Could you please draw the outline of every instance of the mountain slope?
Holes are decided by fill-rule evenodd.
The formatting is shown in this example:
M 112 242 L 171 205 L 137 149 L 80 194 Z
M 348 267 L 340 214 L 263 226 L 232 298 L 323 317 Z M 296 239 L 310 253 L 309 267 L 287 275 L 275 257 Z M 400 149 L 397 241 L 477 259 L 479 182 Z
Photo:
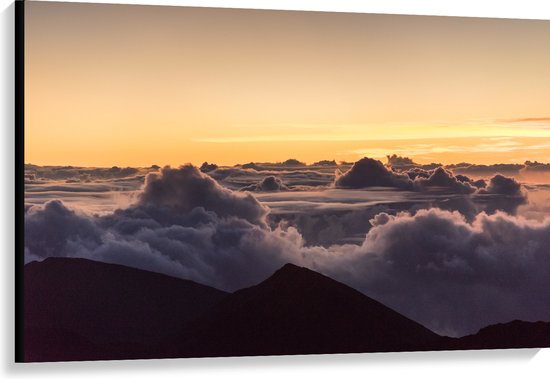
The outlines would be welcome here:
M 422 350 L 434 348 L 440 339 L 438 335 L 376 301 L 345 285 L 311 270 L 287 264 L 265 281 L 255 286 L 235 292 L 212 309 L 205 318 L 197 321 L 179 338 L 181 349 L 177 355 L 189 356 L 307 354 L 322 353 Z
M 457 349 L 476 349 L 519 348 L 550 347 L 550 323 L 541 321 L 535 322 L 530 322 L 515 320 L 514 321 L 487 326 L 479 330 L 476 334 L 465 336 L 457 340 L 455 347 Z
M 24 334 L 25 360 L 48 360 L 112 359 L 128 357 L 150 357 L 156 354 L 156 347 L 164 343 L 167 338 L 180 330 L 183 325 L 194 319 L 228 295 L 222 291 L 189 281 L 123 266 L 75 258 L 49 258 L 41 262 L 31 262 L 24 267 Z
M 311 270 L 287 264 L 259 284 L 230 294 L 190 281 L 122 266 L 74 258 L 49 258 L 44 261 L 29 263 L 24 270 L 24 348 L 26 361 L 46 361 L 256 355 L 277 355 L 426 350 L 484 349 L 550 346 L 550 323 L 517 321 L 485 327 L 474 335 L 457 338 L 442 337 L 350 287 Z

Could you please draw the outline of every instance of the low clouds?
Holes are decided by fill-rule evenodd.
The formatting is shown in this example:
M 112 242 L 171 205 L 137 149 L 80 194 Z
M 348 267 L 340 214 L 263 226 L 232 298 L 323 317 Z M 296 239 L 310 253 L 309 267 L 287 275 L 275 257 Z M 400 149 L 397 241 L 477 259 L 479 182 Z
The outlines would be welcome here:
M 143 175 L 152 169 L 142 169 L 130 167 L 123 168 L 116 166 L 109 168 L 90 168 L 70 166 L 38 166 L 30 164 L 25 164 L 25 174 L 31 176 L 36 179 L 51 180 L 77 180 L 81 181 L 92 180 L 101 180 L 133 177 L 139 175 Z
M 501 213 L 488 216 L 482 212 L 470 225 L 459 213 L 433 209 L 420 211 L 413 215 L 406 213 L 395 216 L 384 214 L 377 215 L 372 222 L 374 226 L 369 232 L 354 259 L 348 273 L 340 276 L 354 276 L 355 285 L 383 301 L 390 306 L 429 326 L 433 329 L 454 334 L 473 332 L 480 326 L 515 319 L 532 320 L 550 320 L 550 298 L 545 284 L 550 278 L 550 252 L 547 247 L 550 242 L 550 218 L 541 223 L 528 221 Z
M 412 189 L 412 182 L 407 175 L 393 172 L 392 170 L 387 168 L 379 161 L 365 157 L 354 163 L 350 170 L 337 177 L 335 181 L 335 186 L 341 188 L 346 188 L 355 189 L 371 187 L 388 187 L 404 189 Z
M 479 194 L 504 195 L 509 196 L 522 197 L 521 185 L 513 178 L 504 177 L 503 175 L 498 174 L 491 178 L 489 183 L 487 187 L 479 190 Z
M 511 214 L 516 214 L 517 210 L 519 206 L 527 203 L 527 192 L 522 190 L 522 186 L 514 179 L 498 174 L 491 178 L 487 187 L 479 189 L 476 201 L 482 204 L 485 204 L 485 211 L 488 213 L 493 213 L 496 211 L 501 210 Z
M 261 168 L 260 167 L 252 168 L 248 165 L 244 165 L 241 167 L 221 167 L 208 172 L 209 175 L 225 187 L 235 190 L 250 186 L 250 190 L 255 191 L 254 185 L 256 186 L 267 177 L 272 176 L 282 181 L 284 185 L 296 190 L 306 190 L 321 186 L 330 186 L 334 181 L 334 168 L 321 166 L 314 169 L 305 168 L 301 166 L 292 168 L 280 166 L 265 167 Z
M 468 194 L 475 192 L 477 188 L 473 184 L 474 181 L 463 175 L 457 177 L 450 171 L 442 167 L 438 167 L 432 170 L 428 170 L 418 167 L 413 167 L 407 170 L 400 172 L 396 172 L 385 166 L 379 161 L 365 157 L 358 161 L 345 173 L 336 178 L 335 182 L 335 186 L 341 188 L 353 188 L 358 189 L 372 187 L 390 187 L 404 190 L 423 191 L 428 191 L 432 189 L 444 190 L 451 193 Z M 394 157 L 394 160 L 400 157 Z
M 289 189 L 283 182 L 280 178 L 273 176 L 267 176 L 261 180 L 258 184 L 253 184 L 242 188 L 241 191 L 264 192 L 281 191 L 285 191 Z
M 366 207 L 358 207 L 358 209 L 336 210 L 331 210 L 312 212 L 291 212 L 280 214 L 270 215 L 269 219 L 272 220 L 273 227 L 282 223 L 294 227 L 300 232 L 305 246 L 318 246 L 329 247 L 336 244 L 347 244 L 345 243 L 361 244 L 371 226 L 369 220 L 381 212 L 396 213 L 395 208 L 399 208 L 401 204 L 392 204 L 392 208 L 391 206 L 383 204 Z M 403 207 L 408 210 L 408 205 Z
M 65 207 L 61 201 L 56 200 L 45 203 L 43 207 L 26 207 L 25 224 L 25 246 L 26 256 L 25 262 L 37 257 L 44 258 L 52 256 L 71 256 L 74 252 L 67 248 L 69 244 L 78 245 L 77 249 L 84 247 L 96 246 L 101 242 L 102 230 L 89 218 Z
M 475 180 L 463 174 L 456 174 L 442 166 L 429 170 L 419 167 L 413 167 L 399 172 L 395 172 L 378 161 L 368 158 L 363 158 L 354 164 L 350 170 L 335 179 L 335 186 L 342 188 L 353 188 L 358 189 L 379 186 L 419 192 L 441 192 L 449 194 L 468 195 L 474 195 L 470 198 L 457 199 L 452 197 L 436 203 L 445 209 L 464 211 L 464 215 L 470 219 L 481 211 L 492 213 L 501 210 L 514 215 L 519 207 L 527 202 L 527 193 L 522 190 L 521 184 L 512 178 L 497 174 L 490 179 L 488 184 L 484 179 Z M 413 165 L 412 161 L 407 158 L 392 156 L 388 160 Z
M 25 253 L 27 261 L 56 255 L 81 257 L 126 265 L 180 277 L 231 291 L 258 283 L 285 263 L 290 262 L 317 270 L 352 286 L 436 331 L 456 335 L 471 333 L 488 324 L 516 319 L 533 320 L 550 320 L 550 300 L 547 287 L 550 277 L 550 220 L 532 221 L 500 212 L 489 215 L 482 212 L 467 219 L 459 213 L 436 208 L 399 212 L 384 204 L 344 214 L 331 213 L 291 224 L 283 219 L 270 223 L 268 211 L 252 194 L 232 191 L 223 187 L 211 177 L 192 166 L 183 166 L 178 169 L 166 167 L 147 176 L 143 190 L 132 205 L 101 216 L 79 213 L 57 200 L 29 207 L 25 217 Z M 413 180 L 409 175 L 393 173 L 375 162 L 362 160 L 348 181 L 358 183 L 365 167 L 370 171 L 371 183 L 399 180 L 412 184 L 419 179 L 440 183 L 450 178 L 457 182 L 471 184 L 466 178 L 452 177 L 444 169 L 436 177 L 419 175 Z M 503 177 L 491 180 L 484 189 L 485 193 L 461 194 L 439 200 L 503 197 L 516 198 L 521 187 Z M 316 229 L 340 243 L 331 245 L 329 239 L 306 243 Z M 348 234 L 335 228 L 356 230 L 354 244 L 339 240 Z M 346 191 L 357 196 L 363 191 Z M 268 196 L 286 196 L 286 192 Z M 349 217 L 342 223 L 340 217 Z M 459 206 L 453 203 L 449 209 Z
M 200 171 L 203 172 L 209 172 L 214 170 L 218 168 L 218 165 L 214 164 L 215 163 L 210 164 L 207 162 L 203 162 L 203 163 L 200 168 Z
M 283 238 L 285 231 L 268 229 L 265 220 L 267 210 L 251 194 L 234 192 L 224 188 L 193 166 L 183 166 L 178 169 L 164 168 L 157 174 L 149 174 L 141 194 L 133 205 L 104 216 L 94 216 L 78 214 L 58 201 L 50 201 L 41 206 L 33 206 L 28 210 L 25 220 L 25 249 L 27 260 L 42 259 L 52 255 L 65 256 L 75 256 L 130 266 L 189 279 L 221 288 L 233 290 L 251 285 L 261 280 L 288 260 L 281 252 L 282 242 L 291 243 L 291 239 Z
M 454 193 L 470 194 L 476 191 L 476 188 L 470 184 L 469 178 L 463 176 L 460 178 L 455 177 L 451 172 L 441 167 L 439 167 L 429 173 L 429 177 L 423 177 L 422 175 L 418 175 L 414 180 L 413 187 L 418 190 L 426 190 L 430 188 L 443 188 Z
M 520 178 L 528 180 L 543 181 L 548 182 L 550 179 L 550 164 L 527 160 L 523 163 L 501 163 L 486 165 L 463 162 L 455 164 L 443 165 L 438 163 L 424 164 L 418 164 L 408 157 L 404 157 L 395 154 L 387 156 L 387 166 L 392 168 L 395 171 L 410 171 L 416 168 L 427 170 L 432 170 L 438 167 L 442 167 L 452 172 L 457 176 L 460 174 L 476 178 L 493 176 L 498 174 Z M 505 150 L 511 150 L 511 146 L 516 146 L 516 142 L 508 141 L 504 138 L 500 143 Z M 524 146 L 528 153 L 534 146 Z M 536 146 L 546 148 L 549 146 L 542 144 Z M 488 149 L 488 144 L 482 145 L 483 149 Z M 491 140 L 491 144 L 494 147 L 495 142 Z
M 536 161 L 532 162 L 530 161 L 526 161 L 525 164 L 524 168 L 521 170 L 527 173 L 534 173 L 538 172 L 543 173 L 550 173 L 550 164 L 541 163 Z
M 525 165 L 519 164 L 501 164 L 485 165 L 479 164 L 461 163 L 446 166 L 446 168 L 451 170 L 455 173 L 459 174 L 478 176 L 485 176 L 494 175 L 499 173 L 509 175 L 517 175 L 524 166 Z

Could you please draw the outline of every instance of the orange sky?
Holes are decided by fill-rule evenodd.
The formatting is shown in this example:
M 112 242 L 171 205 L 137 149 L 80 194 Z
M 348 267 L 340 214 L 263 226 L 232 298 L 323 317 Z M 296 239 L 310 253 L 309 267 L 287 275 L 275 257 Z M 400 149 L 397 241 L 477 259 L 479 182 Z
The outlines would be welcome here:
M 444 163 L 467 161 L 478 163 L 548 161 L 550 147 L 550 21 L 509 20 L 245 10 L 64 3 L 26 2 L 25 69 L 26 111 L 25 162 L 39 164 L 98 166 L 141 166 L 209 162 L 232 164 L 253 161 L 280 161 L 293 157 L 309 163 L 321 159 L 354 160 L 365 155 L 379 158 L 392 153 L 408 155 L 423 163 L 433 161 Z

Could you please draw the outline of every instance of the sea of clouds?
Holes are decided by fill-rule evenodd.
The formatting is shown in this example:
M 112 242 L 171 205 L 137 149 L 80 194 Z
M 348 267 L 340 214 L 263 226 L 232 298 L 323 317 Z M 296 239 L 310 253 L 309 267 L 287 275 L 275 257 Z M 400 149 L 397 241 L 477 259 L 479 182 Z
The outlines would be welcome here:
M 516 319 L 550 321 L 550 293 L 547 288 L 550 277 L 550 221 L 547 202 L 548 190 L 544 184 L 520 184 L 521 167 L 516 177 L 485 169 L 483 177 L 470 178 L 466 169 L 456 172 L 450 167 L 412 165 L 391 167 L 373 159 L 364 158 L 352 164 L 338 165 L 328 160 L 309 167 L 291 161 L 286 164 L 251 164 L 232 167 L 218 167 L 214 165 L 170 167 L 92 169 L 27 166 L 26 171 L 25 262 L 53 256 L 80 257 L 135 267 L 192 280 L 226 290 L 233 291 L 262 281 L 287 262 L 312 268 L 361 291 L 439 333 L 456 336 L 472 333 L 487 325 Z M 538 200 L 531 203 L 531 193 Z

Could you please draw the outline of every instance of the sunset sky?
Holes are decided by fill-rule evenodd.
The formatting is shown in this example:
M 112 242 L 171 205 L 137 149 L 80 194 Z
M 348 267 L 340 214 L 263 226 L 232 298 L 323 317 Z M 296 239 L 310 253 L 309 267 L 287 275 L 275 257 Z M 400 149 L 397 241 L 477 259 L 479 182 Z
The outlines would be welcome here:
M 309 163 L 323 159 L 354 161 L 363 156 L 380 158 L 393 153 L 410 156 L 420 163 L 439 162 L 509 163 L 530 160 L 548 161 L 550 154 L 550 21 L 374 15 L 313 12 L 243 10 L 64 3 L 26 2 L 25 67 L 25 162 L 42 165 L 135 166 L 212 162 L 223 164 L 285 160 L 292 157 Z

